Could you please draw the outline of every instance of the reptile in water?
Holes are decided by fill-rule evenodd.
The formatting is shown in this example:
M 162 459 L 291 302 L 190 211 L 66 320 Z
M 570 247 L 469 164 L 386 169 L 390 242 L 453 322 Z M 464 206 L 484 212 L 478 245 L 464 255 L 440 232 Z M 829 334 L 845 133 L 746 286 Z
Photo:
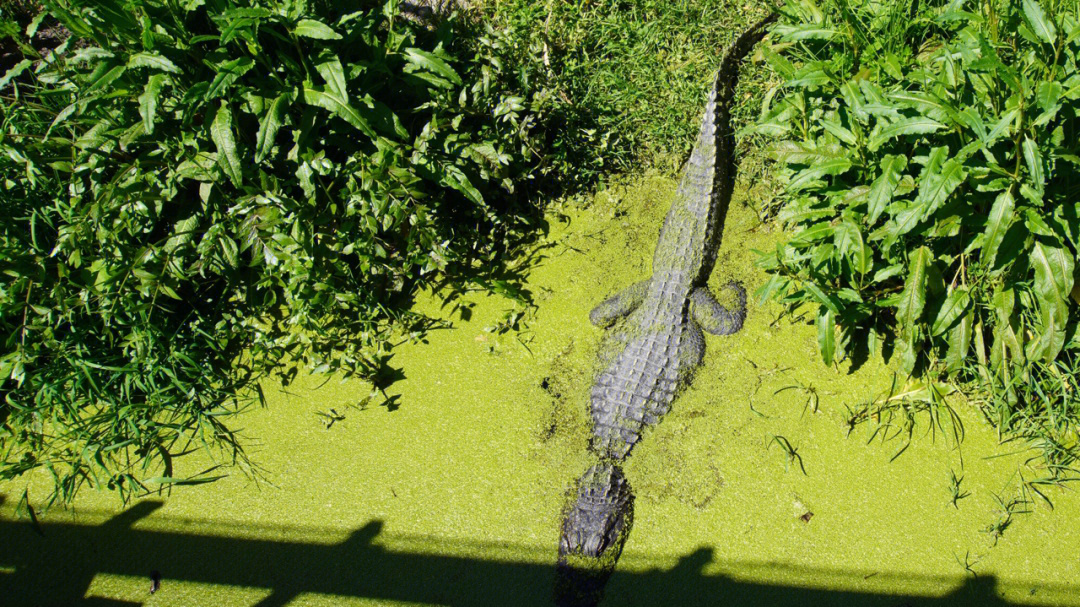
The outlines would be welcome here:
M 575 498 L 564 514 L 560 546 L 556 602 L 563 605 L 596 603 L 625 541 L 632 518 L 633 497 L 620 465 L 639 440 L 645 427 L 656 424 L 670 408 L 678 390 L 686 383 L 704 355 L 704 332 L 727 336 L 741 329 L 746 313 L 746 293 L 736 282 L 728 285 L 738 303 L 731 309 L 723 307 L 706 287 L 714 266 L 735 179 L 735 138 L 728 122 L 741 60 L 765 34 L 776 15 L 771 15 L 744 31 L 726 50 L 711 88 L 695 147 L 682 172 L 674 200 L 664 222 L 654 256 L 651 276 L 600 303 L 589 315 L 593 324 L 607 328 L 621 318 L 625 329 L 617 338 L 622 347 L 597 378 L 591 392 L 591 411 L 594 424 L 592 448 L 602 461 L 588 470 L 578 482 Z M 580 567 L 582 558 L 601 564 L 590 573 Z
M 604 327 L 625 316 L 627 333 L 625 346 L 597 379 L 591 394 L 592 415 L 595 426 L 593 448 L 603 458 L 623 460 L 641 437 L 642 430 L 668 412 L 679 387 L 685 384 L 705 353 L 702 330 L 715 335 L 729 335 L 741 329 L 745 315 L 746 293 L 734 282 L 727 287 L 735 292 L 738 306 L 731 310 L 719 304 L 706 286 L 714 266 L 735 177 L 735 140 L 729 124 L 729 113 L 737 80 L 740 61 L 764 34 L 771 17 L 746 30 L 727 50 L 714 80 L 695 147 L 683 171 L 674 200 L 664 222 L 654 256 L 651 276 L 602 302 L 590 314 L 591 322 Z

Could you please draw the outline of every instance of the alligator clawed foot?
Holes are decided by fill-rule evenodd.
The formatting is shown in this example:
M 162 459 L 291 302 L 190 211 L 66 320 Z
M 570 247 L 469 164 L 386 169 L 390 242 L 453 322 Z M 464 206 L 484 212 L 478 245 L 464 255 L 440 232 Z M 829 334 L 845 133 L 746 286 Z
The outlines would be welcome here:
M 650 279 L 646 279 L 632 285 L 601 302 L 589 314 L 590 321 L 596 326 L 607 327 L 620 318 L 624 317 L 634 311 L 642 302 L 645 298 L 648 290 Z
M 718 302 L 708 290 L 702 287 L 694 290 L 691 296 L 693 318 L 704 331 L 716 335 L 730 335 L 740 330 L 745 320 L 747 299 L 745 290 L 736 282 L 730 282 L 725 288 L 734 292 L 738 303 L 732 311 Z

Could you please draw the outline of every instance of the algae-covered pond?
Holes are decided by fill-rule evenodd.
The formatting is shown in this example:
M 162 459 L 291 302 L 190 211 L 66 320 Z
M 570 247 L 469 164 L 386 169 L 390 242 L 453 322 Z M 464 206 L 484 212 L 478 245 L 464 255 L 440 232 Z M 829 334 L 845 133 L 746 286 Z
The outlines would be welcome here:
M 435 294 L 422 294 L 416 307 L 450 324 L 396 350 L 393 362 L 405 375 L 388 389 L 395 406 L 350 407 L 371 391 L 366 384 L 302 375 L 286 389 L 267 387 L 268 406 L 239 418 L 263 477 L 258 483 L 240 474 L 121 507 L 112 495 L 85 493 L 72 511 L 50 510 L 36 528 L 13 515 L 23 485 L 0 486 L 0 597 L 12 605 L 386 605 L 390 604 L 549 605 L 561 514 L 569 486 L 588 465 L 588 393 L 602 332 L 588 324 L 587 313 L 599 299 L 645 275 L 675 183 L 663 175 L 651 174 L 601 193 L 586 204 L 555 205 L 525 271 L 535 305 L 518 332 L 491 331 L 516 304 L 504 298 L 475 293 L 447 302 Z M 751 302 L 745 328 L 733 336 L 708 339 L 705 361 L 671 411 L 637 448 L 624 469 L 636 495 L 634 526 L 604 598 L 604 605 L 701 604 L 750 605 L 1080 605 L 1080 499 L 1072 492 L 1050 487 L 1053 511 L 1043 502 L 1016 505 L 1010 518 L 1001 508 L 1018 496 L 1019 474 L 1029 475 L 1021 445 L 1003 445 L 969 404 L 954 402 L 966 432 L 959 449 L 919 419 L 912 445 L 897 458 L 902 439 L 867 444 L 871 426 L 859 426 L 848 437 L 847 408 L 881 394 L 893 380 L 892 370 L 874 355 L 857 369 L 825 367 L 816 352 L 816 331 L 805 319 L 780 318 L 779 306 Z M 768 249 L 777 238 L 735 194 L 712 286 L 740 279 L 751 292 L 764 280 L 751 249 Z M 953 504 L 952 473 L 967 496 Z M 161 572 L 161 590 L 150 595 L 151 571 Z M 323 414 L 332 409 L 343 416 L 328 428 Z M 801 462 L 780 448 L 784 440 L 796 449 Z

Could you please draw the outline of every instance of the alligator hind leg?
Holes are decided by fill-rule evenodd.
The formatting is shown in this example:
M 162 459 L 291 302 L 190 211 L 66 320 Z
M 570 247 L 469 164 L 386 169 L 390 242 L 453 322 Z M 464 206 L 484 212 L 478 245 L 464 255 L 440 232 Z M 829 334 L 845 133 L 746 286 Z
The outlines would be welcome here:
M 650 279 L 646 279 L 630 286 L 600 303 L 589 314 L 590 321 L 597 326 L 607 326 L 611 324 L 617 319 L 627 315 L 639 306 L 646 296 Z
M 715 335 L 730 335 L 741 329 L 746 316 L 746 292 L 738 283 L 732 282 L 725 287 L 735 292 L 738 301 L 737 308 L 733 311 L 718 303 L 711 293 L 705 288 L 696 288 L 691 295 L 693 319 L 706 331 Z

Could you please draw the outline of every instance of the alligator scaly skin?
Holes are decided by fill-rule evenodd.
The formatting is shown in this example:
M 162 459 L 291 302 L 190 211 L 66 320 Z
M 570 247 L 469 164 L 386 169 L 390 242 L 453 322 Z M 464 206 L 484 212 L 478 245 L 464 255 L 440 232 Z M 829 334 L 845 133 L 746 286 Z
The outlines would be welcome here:
M 679 387 L 685 383 L 705 352 L 702 329 L 717 335 L 728 335 L 740 330 L 745 316 L 746 295 L 741 286 L 733 283 L 728 286 L 736 293 L 738 307 L 731 311 L 720 305 L 705 287 L 714 265 L 735 180 L 735 141 L 728 122 L 740 61 L 765 34 L 773 15 L 747 29 L 727 50 L 714 80 L 695 147 L 683 170 L 674 201 L 662 227 L 654 257 L 651 277 L 602 302 L 590 314 L 591 322 L 603 327 L 626 315 L 625 347 L 598 377 L 590 394 L 594 430 L 593 449 L 604 458 L 623 460 L 640 439 L 644 426 L 655 424 L 667 413 Z

